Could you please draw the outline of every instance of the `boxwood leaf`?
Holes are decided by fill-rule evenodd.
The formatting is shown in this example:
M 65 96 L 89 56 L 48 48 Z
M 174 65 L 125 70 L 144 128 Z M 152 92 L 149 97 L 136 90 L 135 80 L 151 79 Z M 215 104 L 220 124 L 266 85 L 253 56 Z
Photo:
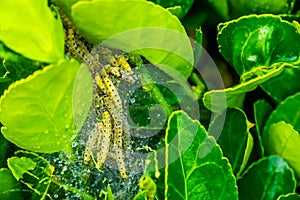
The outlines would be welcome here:
M 300 105 L 300 93 L 295 94 L 295 95 L 288 97 L 285 101 L 281 102 L 271 114 L 268 119 L 264 127 L 262 137 L 263 144 L 266 150 L 269 148 L 267 142 L 267 136 L 269 133 L 269 129 L 272 124 L 277 123 L 281 121 L 283 121 L 287 123 L 292 125 L 297 132 L 300 132 L 300 124 L 299 111 L 297 107 L 294 106 L 296 105 Z
M 0 171 L 0 196 L 2 200 L 12 200 L 10 199 L 19 200 L 24 200 L 23 195 L 20 190 L 21 190 L 21 186 L 19 182 L 16 181 L 11 172 L 6 168 L 1 168 Z
M 93 1 L 82 1 L 75 3 L 72 7 L 72 18 L 75 24 L 79 29 L 80 32 L 86 39 L 95 44 L 101 44 L 112 48 L 116 48 L 128 52 L 133 52 L 138 53 L 148 59 L 152 64 L 160 64 L 159 67 L 166 72 L 169 67 L 181 73 L 184 77 L 188 77 L 191 73 L 194 62 L 193 57 L 193 50 L 184 28 L 176 17 L 160 6 L 148 1 L 134 0 L 95 0 Z
M 294 130 L 293 126 L 283 121 L 280 122 L 276 123 L 275 123 L 270 126 L 268 130 L 268 134 L 266 137 L 267 152 L 272 155 L 274 154 L 280 156 L 287 161 L 289 165 L 293 168 L 295 173 L 297 177 L 300 177 L 300 160 L 299 156 L 300 136 L 298 132 Z
M 0 39 L 6 46 L 28 58 L 35 60 L 52 63 L 55 62 L 64 57 L 64 34 L 62 25 L 60 20 L 56 19 L 48 6 L 48 2 L 45 0 L 35 2 L 28 0 L 21 1 L 13 0 L 9 1 L 1 0 L 0 17 L 1 21 L 0 22 Z
M 74 60 L 69 61 L 63 60 L 57 64 L 53 64 L 46 67 L 42 70 L 37 71 L 32 75 L 26 78 L 11 84 L 9 88 L 4 93 L 0 100 L 0 120 L 3 125 L 1 130 L 6 139 L 18 146 L 27 150 L 38 152 L 55 152 L 70 148 L 70 145 L 74 135 L 75 135 L 72 108 L 72 94 L 75 77 L 79 67 L 79 63 Z
M 279 196 L 277 200 L 299 200 L 300 199 L 300 195 L 296 193 L 290 193 L 286 195 L 283 195 Z
M 209 126 L 208 133 L 216 138 L 219 145 L 221 146 L 224 156 L 228 158 L 233 169 L 233 173 L 236 175 L 244 169 L 240 168 L 245 165 L 249 157 L 245 159 L 246 150 L 248 142 L 248 138 L 251 137 L 248 128 L 247 123 L 247 119 L 245 114 L 242 110 L 235 108 L 229 108 L 221 114 L 217 116 Z M 225 118 L 225 122 L 223 127 L 220 127 L 220 125 Z M 252 149 L 252 145 L 251 144 L 249 149 L 250 153 Z M 215 135 L 215 133 L 222 133 L 219 135 Z M 217 130 L 221 128 L 223 130 Z M 251 139 L 250 142 L 251 143 Z
M 269 157 L 265 157 L 261 159 L 257 162 L 250 166 L 247 171 L 243 174 L 242 178 L 238 180 L 239 198 L 244 200 L 251 199 L 262 199 L 260 200 L 275 199 L 281 195 L 290 193 L 295 191 L 296 186 L 296 182 L 293 171 L 289 167 L 287 163 L 279 156 L 271 156 Z
M 193 120 L 182 111 L 175 111 L 169 118 L 165 139 L 165 147 L 163 151 L 159 150 L 155 153 L 150 154 L 147 169 L 148 171 L 155 171 L 155 166 L 165 165 L 163 172 L 165 180 L 159 179 L 157 185 L 158 190 L 163 187 L 165 198 L 172 199 L 229 199 L 237 199 L 237 189 L 231 166 L 226 158 L 222 156 L 221 148 L 217 145 L 213 137 L 207 135 L 206 131 L 202 125 L 197 121 Z

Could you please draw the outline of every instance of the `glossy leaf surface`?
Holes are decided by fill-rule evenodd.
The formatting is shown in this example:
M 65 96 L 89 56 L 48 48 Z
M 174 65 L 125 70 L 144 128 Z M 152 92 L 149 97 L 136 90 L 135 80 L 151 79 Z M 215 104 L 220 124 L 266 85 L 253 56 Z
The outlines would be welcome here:
M 247 163 L 247 159 L 244 160 L 249 135 L 250 135 L 247 125 L 247 120 L 246 116 L 244 112 L 238 109 L 234 108 L 229 108 L 218 116 L 214 120 L 210 125 L 208 133 L 216 138 L 218 143 L 222 149 L 224 156 L 228 158 L 230 162 L 233 169 L 234 174 L 236 175 L 244 169 L 240 168 L 244 165 L 243 162 Z M 225 120 L 224 127 L 220 127 L 220 124 L 222 124 L 221 120 Z M 222 133 L 219 135 L 215 135 L 215 133 Z M 221 128 L 221 131 L 217 130 Z M 251 152 L 252 148 L 249 151 Z
M 5 138 L 18 146 L 27 150 L 38 152 L 55 152 L 70 148 L 71 142 L 76 133 L 74 130 L 74 125 L 72 109 L 72 95 L 74 83 L 79 66 L 78 62 L 73 61 L 62 61 L 57 64 L 46 67 L 42 70 L 36 72 L 27 78 L 13 83 L 0 99 L 0 122 L 4 125 L 1 130 Z
M 141 54 L 148 59 L 151 63 L 156 64 L 164 71 L 169 72 L 168 68 L 174 69 L 179 72 L 185 77 L 189 76 L 192 70 L 193 61 L 193 51 L 189 40 L 183 27 L 178 19 L 165 9 L 149 1 L 133 0 L 117 0 L 113 1 L 107 0 L 96 0 L 92 1 L 82 1 L 78 2 L 72 6 L 72 18 L 81 33 L 86 39 L 95 44 L 101 44 L 110 47 L 120 49 L 126 52 L 133 52 Z M 126 23 L 121 19 L 127 19 Z
M 64 57 L 64 34 L 62 25 L 60 20 L 55 18 L 54 14 L 48 6 L 48 2 L 45 0 L 35 2 L 28 0 L 21 1 L 13 0 L 9 1 L 1 0 L 0 17 L 1 21 L 0 22 L 0 39 L 6 46 L 28 58 L 44 62 L 53 63 Z
M 270 199 L 275 199 L 281 195 L 290 193 L 295 191 L 296 183 L 293 171 L 289 167 L 287 163 L 279 156 L 269 156 L 271 157 L 266 157 L 253 164 L 249 168 L 238 182 L 239 192 L 239 198 L 244 200 L 257 199 L 265 200 Z
M 164 184 L 164 195 L 170 199 L 223 199 L 237 199 L 237 190 L 232 170 L 227 159 L 222 156 L 222 152 L 220 148 L 216 143 L 213 137 L 207 135 L 206 131 L 203 126 L 201 126 L 199 122 L 191 119 L 184 112 L 178 111 L 172 114 L 169 119 L 167 131 L 165 139 L 166 145 L 164 151 L 158 151 L 157 156 L 159 165 L 165 165 L 163 172 L 165 181 L 160 180 L 157 187 L 161 189 L 161 184 Z M 152 153 L 152 158 L 150 157 L 148 168 L 149 171 L 155 171 L 155 160 Z

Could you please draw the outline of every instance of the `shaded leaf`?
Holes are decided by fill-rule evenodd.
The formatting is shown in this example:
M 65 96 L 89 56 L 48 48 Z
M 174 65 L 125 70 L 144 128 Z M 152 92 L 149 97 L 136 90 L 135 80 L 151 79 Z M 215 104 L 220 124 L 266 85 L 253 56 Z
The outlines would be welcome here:
M 1 32 L 0 33 L 0 39 L 6 46 L 28 58 L 35 60 L 52 63 L 55 62 L 64 57 L 64 34 L 62 25 L 60 20 L 56 19 L 48 6 L 48 2 L 45 0 L 35 2 L 28 0 L 21 1 L 13 0 L 9 1 L 1 0 L 0 18 L 6 20 L 1 20 L 0 25 Z
M 248 138 L 251 137 L 247 125 L 247 119 L 245 113 L 241 110 L 234 108 L 229 108 L 214 119 L 210 125 L 208 131 L 209 135 L 214 136 L 221 148 L 223 152 L 224 156 L 228 158 L 233 169 L 233 173 L 236 175 L 244 169 L 240 168 L 247 163 L 249 157 L 245 159 L 245 155 L 248 142 Z M 249 150 L 251 153 L 252 147 L 250 144 Z M 224 124 L 224 127 L 219 125 Z M 215 135 L 219 133 L 221 135 Z M 225 120 L 225 122 L 221 122 Z
M 20 183 L 16 181 L 11 172 L 6 168 L 1 168 L 0 171 L 0 194 L 1 200 L 12 200 L 10 199 L 17 200 L 24 200 L 23 195 L 21 192 L 21 187 Z
M 219 31 L 218 36 L 219 49 L 224 58 L 227 60 L 240 76 L 240 83 L 233 87 L 222 90 L 215 90 L 207 92 L 204 97 L 204 103 L 209 109 L 213 109 L 210 100 L 212 98 L 218 99 L 218 96 L 226 94 L 228 107 L 235 106 L 237 107 L 241 105 L 242 98 L 245 93 L 254 90 L 259 84 L 271 96 L 276 100 L 280 100 L 285 97 L 299 91 L 300 87 L 297 83 L 298 79 L 296 78 L 299 70 L 300 44 L 296 41 L 300 41 L 299 24 L 296 22 L 291 23 L 280 18 L 279 16 L 267 15 L 251 15 L 242 17 L 238 19 L 223 23 L 218 26 Z M 217 102 L 216 108 L 212 111 L 218 112 L 221 109 Z M 282 82 L 288 82 L 291 84 L 282 84 Z M 273 84 L 268 83 L 270 80 Z M 292 46 L 292 48 L 287 47 Z
M 190 74 L 192 70 L 193 61 L 193 51 L 189 40 L 183 27 L 178 19 L 165 9 L 149 1 L 133 0 L 95 0 L 93 1 L 82 1 L 78 2 L 72 6 L 72 17 L 74 24 L 78 27 L 80 32 L 86 39 L 95 44 L 101 44 L 112 48 L 116 48 L 128 52 L 134 52 L 142 55 L 148 59 L 151 63 L 156 64 L 164 71 L 171 73 L 170 68 L 180 72 L 186 79 Z M 127 19 L 126 23 L 119 19 Z
M 282 195 L 276 200 L 299 200 L 300 199 L 300 195 L 296 193 L 291 193 L 286 195 Z
M 263 100 L 259 100 L 254 103 L 254 117 L 256 129 L 254 132 L 255 132 L 254 137 L 255 143 L 254 141 L 254 146 L 253 150 L 255 151 L 258 158 L 261 158 L 264 154 L 264 148 L 262 142 L 262 138 L 263 128 L 265 124 L 273 109 L 269 103 L 267 101 Z
M 271 106 L 267 101 L 263 100 L 259 100 L 254 103 L 254 116 L 255 120 L 256 128 L 257 131 L 259 136 L 262 135 L 263 129 L 264 126 L 268 118 L 272 112 L 273 108 Z
M 238 0 L 229 0 L 230 9 L 231 13 L 231 16 L 234 17 L 251 14 L 255 13 L 258 14 L 268 13 L 277 14 L 289 13 L 293 9 L 295 1 L 296 0 L 254 0 L 250 1 Z
M 287 163 L 279 156 L 269 156 L 261 159 L 257 162 L 250 166 L 247 171 L 243 174 L 242 178 L 238 180 L 239 198 L 245 200 L 249 199 L 250 200 L 257 199 L 264 200 L 275 199 L 281 195 L 290 193 L 295 191 L 296 186 L 296 182 L 293 171 L 289 167 Z
M 208 0 L 208 1 L 214 8 L 221 17 L 226 20 L 229 20 L 229 14 L 228 1 L 226 0 Z
M 72 95 L 74 83 L 79 66 L 78 62 L 73 60 L 69 61 L 62 61 L 57 64 L 46 67 L 42 70 L 36 72 L 27 78 L 13 83 L 0 99 L 0 120 L 3 125 L 1 130 L 6 139 L 18 146 L 27 150 L 39 152 L 56 152 L 64 149 L 69 150 L 72 140 L 75 135 L 72 108 Z
M 290 96 L 296 93 L 296 92 L 300 91 L 300 85 L 298 84 L 298 80 L 300 76 L 300 69 L 298 66 L 298 69 L 292 68 L 285 68 L 283 72 L 278 76 L 273 78 L 266 82 L 261 85 L 261 88 L 271 97 L 278 103 L 282 101 L 289 96 Z M 281 84 L 283 83 L 289 83 L 287 84 Z
M 260 85 L 266 81 L 267 81 L 273 77 L 277 77 L 283 71 L 285 67 L 290 66 L 288 65 L 283 64 L 278 67 L 277 67 L 265 74 L 260 76 L 254 77 L 253 77 L 245 82 L 232 87 L 220 90 L 212 90 L 205 93 L 203 99 L 204 105 L 209 109 L 215 112 L 219 113 L 223 111 L 226 107 L 242 107 L 244 99 L 246 93 L 254 90 Z M 226 96 L 226 106 L 224 106 L 224 102 L 223 100 Z
M 7 155 L 9 152 L 10 145 L 8 141 L 4 138 L 2 134 L 0 134 L 0 168 L 5 167 L 6 165 L 6 161 Z
M 172 7 L 179 6 L 182 8 L 182 14 L 177 17 L 180 19 L 181 19 L 186 15 L 193 4 L 194 2 L 194 0 L 150 0 L 153 1 L 155 3 L 160 5 L 164 7 L 164 8 L 168 8 Z
M 283 121 L 279 122 L 271 125 L 268 130 L 268 135 L 266 136 L 267 152 L 272 155 L 278 155 L 282 157 L 294 170 L 295 173 L 297 177 L 300 177 L 300 160 L 299 156 L 300 136 L 298 132 L 294 130 L 293 126 Z

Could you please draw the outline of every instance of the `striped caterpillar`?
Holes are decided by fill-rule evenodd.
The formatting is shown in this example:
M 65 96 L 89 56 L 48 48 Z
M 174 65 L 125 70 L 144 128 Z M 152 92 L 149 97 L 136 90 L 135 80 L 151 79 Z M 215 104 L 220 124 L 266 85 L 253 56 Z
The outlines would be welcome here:
M 75 27 L 65 14 L 61 14 L 61 18 L 66 28 L 66 41 L 65 43 L 67 55 L 73 57 L 86 64 L 94 77 L 94 85 L 96 93 L 95 96 L 95 108 L 100 115 L 97 124 L 88 137 L 84 154 L 84 163 L 87 164 L 90 162 L 91 158 L 95 158 L 95 164 L 97 168 L 102 167 L 108 156 L 113 157 L 116 161 L 121 177 L 126 178 L 126 166 L 124 158 L 123 149 L 128 148 L 130 144 L 129 127 L 125 116 L 123 113 L 123 108 L 121 99 L 114 82 L 112 79 L 119 79 L 125 74 L 127 75 L 131 73 L 131 68 L 126 59 L 123 55 L 115 56 L 111 55 L 111 50 L 101 47 L 91 48 L 91 45 L 84 41 Z M 101 59 L 107 60 L 107 64 L 103 63 Z

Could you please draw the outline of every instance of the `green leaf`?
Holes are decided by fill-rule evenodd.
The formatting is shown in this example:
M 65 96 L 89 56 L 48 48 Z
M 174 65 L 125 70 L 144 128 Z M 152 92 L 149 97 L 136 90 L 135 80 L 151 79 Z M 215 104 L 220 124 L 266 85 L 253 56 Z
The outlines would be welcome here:
M 9 49 L 1 42 L 0 43 L 0 59 L 1 57 L 4 61 L 8 60 L 13 61 L 20 61 L 25 59 L 23 57 L 19 55 L 14 52 L 13 52 Z
M 300 86 L 298 82 L 298 80 L 300 76 L 300 67 L 299 69 L 291 68 L 285 68 L 283 72 L 278 76 L 273 78 L 261 85 L 261 88 L 271 97 L 278 103 L 282 101 L 289 96 L 293 95 L 294 94 L 299 91 L 300 91 Z M 287 84 L 281 84 L 283 83 L 289 83 Z
M 257 162 L 250 166 L 247 171 L 243 174 L 242 178 L 238 180 L 239 195 L 239 199 L 247 200 L 247 199 L 251 200 L 256 199 L 264 200 L 275 199 L 281 195 L 290 193 L 295 191 L 296 185 L 296 181 L 293 172 L 285 161 L 281 157 L 277 156 L 269 156 L 261 159 Z
M 259 100 L 254 103 L 254 115 L 256 127 L 256 129 L 259 134 L 259 137 L 262 134 L 263 130 L 263 128 L 265 124 L 273 109 L 269 103 L 267 101 L 263 100 Z
M 147 200 L 147 194 L 148 194 L 146 190 L 142 190 L 144 191 L 141 191 L 135 196 L 133 200 Z
M 287 49 L 286 47 L 291 45 L 300 39 L 300 36 L 298 30 L 298 25 L 281 19 L 280 17 L 273 15 L 250 15 L 239 18 L 239 19 L 223 23 L 218 26 L 219 32 L 217 37 L 220 51 L 224 57 L 235 69 L 237 73 L 241 76 L 250 71 L 256 69 L 262 72 L 263 69 L 268 70 L 273 64 L 285 62 L 287 63 L 294 64 L 299 62 L 299 54 L 300 44 L 292 45 L 292 48 Z
M 147 175 L 143 175 L 140 179 L 140 183 L 139 183 L 141 191 L 140 189 L 139 193 L 134 197 L 134 200 L 154 200 L 156 194 L 157 188 L 156 184 L 151 177 Z
M 17 180 L 19 180 L 24 177 L 22 176 L 26 173 L 31 170 L 34 170 L 36 166 L 36 164 L 32 159 L 25 157 L 20 157 L 22 158 L 16 157 L 12 157 L 7 160 L 8 166 L 11 170 L 14 176 Z
M 67 0 L 69 1 L 61 0 L 53 0 L 51 1 L 55 3 L 55 6 L 56 4 L 59 8 L 59 9 L 63 10 L 64 13 L 69 17 L 71 17 L 71 9 L 72 5 L 73 5 L 78 2 L 80 1 L 84 1 L 82 0 Z M 91 0 L 87 0 L 85 1 L 89 1 Z
M 6 165 L 6 161 L 7 155 L 9 152 L 10 145 L 8 141 L 4 138 L 2 134 L 0 134 L 0 168 L 5 167 Z
M 180 72 L 186 79 L 190 74 L 192 70 L 194 62 L 193 57 L 193 51 L 189 39 L 186 34 L 185 30 L 178 19 L 165 9 L 149 1 L 133 0 L 95 0 L 93 1 L 82 1 L 78 2 L 72 6 L 72 17 L 74 24 L 78 27 L 80 32 L 86 39 L 95 44 L 99 44 L 129 52 L 137 53 L 142 55 L 152 63 L 157 65 L 164 71 L 170 73 L 170 68 Z
M 86 65 L 81 65 L 77 73 L 75 83 L 74 83 L 72 103 L 72 108 L 74 120 L 75 125 L 78 132 L 79 132 L 84 123 L 84 122 L 90 111 L 93 99 L 93 79 L 91 75 L 91 73 Z
M 194 46 L 194 55 L 195 63 L 198 63 L 201 56 L 202 50 L 203 34 L 202 30 L 200 29 L 202 28 L 197 28 L 196 31 L 195 38 L 196 40 Z
M 182 8 L 182 14 L 177 18 L 181 19 L 186 15 L 193 4 L 194 2 L 194 0 L 150 0 L 153 1 L 155 3 L 160 5 L 164 7 L 164 8 L 168 8 L 172 7 L 179 6 Z
M 295 173 L 297 177 L 300 177 L 300 163 L 299 152 L 300 140 L 300 136 L 298 132 L 294 130 L 293 126 L 283 121 L 279 122 L 271 125 L 268 130 L 268 135 L 266 136 L 266 140 L 265 142 L 267 146 L 266 151 L 271 155 L 278 155 L 282 157 L 294 170 Z
M 259 158 L 261 158 L 264 154 L 264 148 L 262 142 L 262 138 L 263 128 L 265 124 L 273 109 L 269 103 L 267 101 L 263 100 L 259 100 L 254 103 L 254 117 L 256 128 L 253 135 L 255 141 L 253 150 L 255 155 Z
M 276 200 L 299 200 L 300 199 L 300 195 L 296 193 L 290 193 L 286 195 L 282 195 Z
M 48 192 L 54 170 L 54 167 L 46 160 L 42 157 L 32 152 L 20 151 L 15 152 L 15 156 L 8 159 L 8 166 L 15 178 L 24 184 L 36 194 L 33 195 L 38 195 L 40 199 L 44 199 Z
M 157 187 L 161 188 L 163 183 L 165 197 L 172 199 L 211 199 L 215 200 L 220 199 L 237 199 L 237 189 L 231 166 L 227 159 L 223 157 L 221 149 L 216 143 L 212 136 L 208 136 L 203 126 L 201 126 L 199 122 L 190 118 L 183 111 L 175 111 L 169 118 L 165 139 L 165 148 L 157 151 L 157 160 L 155 155 L 156 154 L 150 154 L 149 160 L 147 160 L 148 166 L 147 171 L 156 171 L 157 166 L 166 165 L 163 171 L 165 180 L 158 180 Z M 158 161 L 158 165 L 154 164 Z
M 268 152 L 269 145 L 267 143 L 267 137 L 269 133 L 269 129 L 272 124 L 277 123 L 281 121 L 283 121 L 287 123 L 292 125 L 297 132 L 300 132 L 300 121 L 299 114 L 300 110 L 294 105 L 300 105 L 300 93 L 294 94 L 296 95 L 291 96 L 284 101 L 279 104 L 276 109 L 272 112 L 267 121 L 264 127 L 262 137 L 263 144 L 267 152 Z
M 228 107 L 233 106 L 240 106 L 242 97 L 245 93 L 253 90 L 259 85 L 275 99 L 280 99 L 294 93 L 300 89 L 296 76 L 299 69 L 298 65 L 300 61 L 300 44 L 296 41 L 300 41 L 299 26 L 297 22 L 291 23 L 281 19 L 280 17 L 272 15 L 249 15 L 229 22 L 223 23 L 218 26 L 219 31 L 218 36 L 219 49 L 224 58 L 234 67 L 236 71 L 240 76 L 240 84 L 224 90 L 209 91 L 204 97 L 204 103 L 211 110 L 210 98 L 218 98 L 222 93 L 226 93 Z M 218 99 L 216 107 L 215 112 L 219 111 Z M 287 81 L 293 85 L 281 83 Z M 291 76 L 286 74 L 295 74 Z M 277 83 L 272 85 L 269 83 Z M 278 77 L 281 79 L 277 81 Z
M 38 152 L 56 152 L 64 149 L 69 150 L 72 140 L 75 135 L 72 108 L 72 95 L 74 83 L 79 66 L 77 61 L 72 60 L 70 61 L 61 61 L 57 64 L 50 65 L 42 70 L 36 72 L 27 78 L 13 83 L 0 99 L 0 122 L 4 125 L 1 130 L 6 139 L 18 146 L 27 150 Z
M 214 8 L 221 17 L 226 20 L 229 20 L 230 16 L 229 18 L 229 14 L 228 1 L 226 0 L 208 0 L 208 1 Z
M 184 14 L 181 6 L 176 6 L 172 7 L 166 8 L 168 11 L 180 19 Z
M 48 6 L 48 2 L 45 0 L 35 2 L 28 0 L 21 1 L 15 0 L 7 1 L 1 0 L 0 17 L 1 21 L 0 22 L 0 39 L 6 46 L 28 58 L 35 60 L 52 63 L 55 62 L 64 57 L 64 33 L 61 21 L 55 18 L 54 14 Z
M 230 9 L 231 13 L 231 16 L 234 17 L 251 14 L 255 13 L 258 14 L 268 13 L 277 14 L 289 13 L 293 9 L 295 1 L 296 0 L 254 0 L 250 1 L 242 0 L 229 0 Z
M 16 181 L 11 172 L 6 168 L 1 168 L 0 171 L 0 194 L 1 200 L 12 200 L 10 199 L 19 200 L 24 200 L 23 195 L 21 192 L 21 188 L 20 183 Z
M 247 125 L 247 119 L 245 113 L 241 110 L 234 108 L 229 108 L 214 119 L 210 125 L 208 131 L 209 135 L 211 135 L 215 137 L 223 152 L 224 156 L 228 158 L 233 169 L 233 173 L 236 175 L 244 169 L 240 168 L 247 163 L 247 158 L 245 161 L 244 159 L 248 142 L 248 138 L 251 137 Z M 224 123 L 223 128 L 219 125 Z M 252 147 L 249 150 L 251 153 Z
M 255 90 L 258 86 L 267 81 L 273 77 L 277 77 L 284 69 L 287 65 L 283 64 L 278 67 L 279 68 L 274 69 L 263 75 L 250 79 L 245 82 L 232 87 L 221 90 L 212 90 L 205 93 L 203 98 L 203 102 L 206 107 L 211 110 L 218 113 L 222 112 L 226 107 L 242 107 L 245 95 L 248 92 Z M 226 98 L 226 105 L 224 105 L 224 98 Z

